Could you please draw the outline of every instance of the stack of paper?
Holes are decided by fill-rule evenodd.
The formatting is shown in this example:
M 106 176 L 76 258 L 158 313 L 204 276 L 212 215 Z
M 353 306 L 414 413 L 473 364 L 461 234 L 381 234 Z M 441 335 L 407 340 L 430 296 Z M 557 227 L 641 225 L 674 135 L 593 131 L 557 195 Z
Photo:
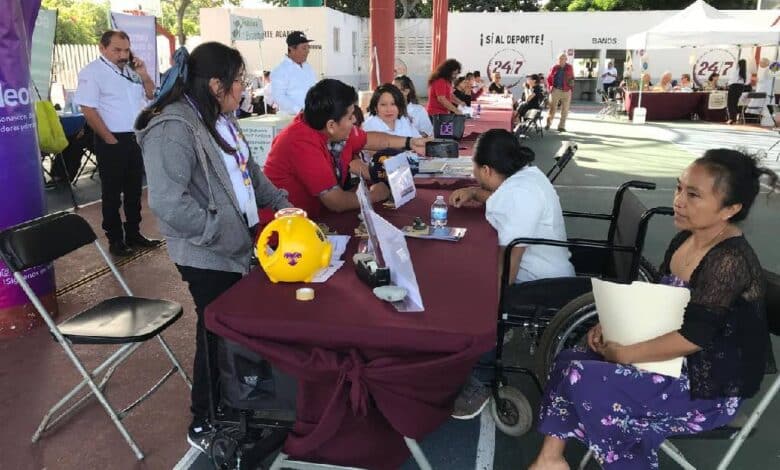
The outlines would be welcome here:
M 319 271 L 314 277 L 311 282 L 314 283 L 323 283 L 329 279 L 339 269 L 344 265 L 344 261 L 341 258 L 345 251 L 350 238 L 350 236 L 344 235 L 328 235 L 327 237 L 332 246 L 332 254 L 329 266 Z

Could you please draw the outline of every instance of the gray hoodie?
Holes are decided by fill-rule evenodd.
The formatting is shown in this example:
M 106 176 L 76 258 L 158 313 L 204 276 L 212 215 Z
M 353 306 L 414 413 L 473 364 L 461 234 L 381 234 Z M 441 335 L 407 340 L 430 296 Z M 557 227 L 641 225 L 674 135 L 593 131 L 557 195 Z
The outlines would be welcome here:
M 186 101 L 179 101 L 165 107 L 160 114 L 151 119 L 145 128 L 136 130 L 137 141 L 142 149 L 148 184 L 148 205 L 159 220 L 161 233 L 166 237 L 168 252 L 173 262 L 179 265 L 245 274 L 248 273 L 253 246 L 246 222 L 240 210 L 221 151 L 193 108 Z M 250 154 L 248 165 L 258 207 L 271 207 L 276 210 L 290 206 L 286 191 L 276 188 L 266 177 Z

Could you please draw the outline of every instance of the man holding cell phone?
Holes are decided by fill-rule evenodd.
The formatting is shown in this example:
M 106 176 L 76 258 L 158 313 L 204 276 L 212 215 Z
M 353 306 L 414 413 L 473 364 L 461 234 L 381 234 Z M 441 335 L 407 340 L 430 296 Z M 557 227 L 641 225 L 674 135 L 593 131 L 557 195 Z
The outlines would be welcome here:
M 143 162 L 140 148 L 136 142 L 133 128 L 136 117 L 154 95 L 155 85 L 142 60 L 131 53 L 129 36 L 123 31 L 109 30 L 102 35 L 99 47 L 101 55 L 80 71 L 75 100 L 95 134 L 94 146 L 101 182 L 103 227 L 109 242 L 109 251 L 116 256 L 128 256 L 133 254 L 133 248 L 149 248 L 157 245 L 160 241 L 147 239 L 140 233 Z M 125 220 L 123 225 L 119 210 L 123 205 Z

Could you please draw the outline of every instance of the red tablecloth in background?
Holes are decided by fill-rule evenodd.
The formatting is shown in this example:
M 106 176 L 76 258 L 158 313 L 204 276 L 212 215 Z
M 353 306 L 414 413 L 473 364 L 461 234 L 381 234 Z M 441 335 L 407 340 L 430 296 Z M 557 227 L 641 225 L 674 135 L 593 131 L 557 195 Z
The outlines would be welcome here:
M 690 120 L 691 114 L 697 113 L 701 119 L 716 122 L 725 121 L 727 117 L 726 110 L 708 110 L 709 92 L 642 92 L 642 107 L 647 109 L 646 121 Z M 625 101 L 625 109 L 631 119 L 633 119 L 633 110 L 638 106 L 639 92 L 631 92 L 626 94 Z
M 465 238 L 458 243 L 407 239 L 426 311 L 419 313 L 401 313 L 373 296 L 369 288 L 358 280 L 351 262 L 358 241 L 353 237 L 344 256 L 347 262 L 326 284 L 311 284 L 317 297 L 311 302 L 295 301 L 295 290 L 303 284 L 272 284 L 261 270 L 255 270 L 210 305 L 205 313 L 208 330 L 237 342 L 267 357 L 275 366 L 299 379 L 297 423 L 284 449 L 296 458 L 372 468 L 397 468 L 409 455 L 401 436 L 419 439 L 440 426 L 449 416 L 454 398 L 481 354 L 495 345 L 497 294 L 497 238 L 480 209 L 450 209 L 449 225 L 469 228 Z M 396 226 L 408 225 L 416 215 L 428 218 L 430 205 L 440 191 L 419 189 L 417 198 L 398 210 L 379 209 L 383 216 Z M 321 220 L 342 234 L 351 234 L 358 221 L 354 212 L 324 215 Z

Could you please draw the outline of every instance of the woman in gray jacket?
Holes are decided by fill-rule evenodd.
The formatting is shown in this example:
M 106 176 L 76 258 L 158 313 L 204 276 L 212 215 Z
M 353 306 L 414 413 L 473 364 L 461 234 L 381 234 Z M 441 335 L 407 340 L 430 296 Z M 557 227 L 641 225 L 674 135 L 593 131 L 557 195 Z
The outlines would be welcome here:
M 188 434 L 189 443 L 204 452 L 210 437 L 208 363 L 216 374 L 213 338 L 206 332 L 203 317 L 205 307 L 239 280 L 249 271 L 254 232 L 258 222 L 258 207 L 270 207 L 276 210 L 290 206 L 286 192 L 277 188 L 264 176 L 252 155 L 234 116 L 244 88 L 244 62 L 238 50 L 211 41 L 195 48 L 189 57 L 183 48 L 176 52 L 174 67 L 165 75 L 158 99 L 140 114 L 136 123 L 137 140 L 142 148 L 147 177 L 149 205 L 159 221 L 161 232 L 166 236 L 168 253 L 188 286 L 196 307 L 197 319 L 196 344 L 191 402 L 193 418 Z M 209 362 L 204 349 L 204 334 L 209 340 Z

